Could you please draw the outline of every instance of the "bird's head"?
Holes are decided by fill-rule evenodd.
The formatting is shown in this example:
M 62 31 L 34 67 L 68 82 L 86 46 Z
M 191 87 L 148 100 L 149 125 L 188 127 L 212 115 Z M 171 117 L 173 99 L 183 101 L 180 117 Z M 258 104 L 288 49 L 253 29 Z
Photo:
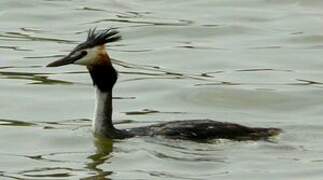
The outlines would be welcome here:
M 110 59 L 106 51 L 105 44 L 108 43 L 117 41 L 121 39 L 121 37 L 116 30 L 112 29 L 113 28 L 98 31 L 94 28 L 89 30 L 87 39 L 85 42 L 81 43 L 74 48 L 68 55 L 47 65 L 47 67 L 55 67 L 62 66 L 70 64 L 75 64 L 82 65 L 90 67 L 93 66 L 98 65 L 111 64 Z

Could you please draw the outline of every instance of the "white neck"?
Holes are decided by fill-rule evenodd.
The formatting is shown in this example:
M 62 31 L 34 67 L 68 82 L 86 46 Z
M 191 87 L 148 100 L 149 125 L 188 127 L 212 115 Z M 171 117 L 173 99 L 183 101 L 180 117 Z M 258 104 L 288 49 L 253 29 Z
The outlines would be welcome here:
M 112 122 L 112 91 L 104 92 L 103 92 L 96 87 L 96 101 L 94 118 L 92 122 L 92 127 L 95 133 L 100 134 L 102 134 L 109 129 L 114 129 Z

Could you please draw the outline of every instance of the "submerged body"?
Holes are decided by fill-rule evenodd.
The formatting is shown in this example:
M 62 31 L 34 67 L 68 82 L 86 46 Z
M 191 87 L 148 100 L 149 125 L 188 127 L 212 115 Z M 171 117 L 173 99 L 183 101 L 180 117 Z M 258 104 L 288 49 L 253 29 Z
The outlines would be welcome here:
M 120 130 L 115 128 L 112 122 L 112 89 L 117 80 L 118 74 L 112 65 L 105 48 L 105 43 L 113 42 L 122 38 L 116 34 L 119 32 L 109 29 L 98 32 L 94 30 L 89 30 L 88 38 L 85 42 L 78 45 L 70 54 L 63 58 L 48 65 L 48 67 L 53 67 L 71 64 L 78 64 L 86 66 L 91 76 L 94 85 L 96 89 L 96 103 L 94 120 L 92 125 L 95 133 L 113 139 L 120 139 L 129 138 L 137 136 L 162 136 L 173 139 L 196 140 L 224 139 L 239 140 L 255 140 L 264 139 L 278 134 L 282 131 L 277 128 L 259 128 L 249 127 L 233 123 L 221 122 L 210 120 L 194 120 L 176 121 L 168 122 L 141 127 Z
M 280 129 L 274 128 L 253 128 L 232 123 L 222 122 L 207 119 L 205 120 L 191 120 L 175 121 L 167 122 L 146 126 L 120 130 L 118 129 L 109 129 L 98 134 L 104 135 L 106 137 L 114 139 L 121 139 L 134 137 L 147 136 L 161 136 L 172 139 L 177 139 L 198 141 L 202 141 L 216 139 L 227 139 L 240 141 L 245 140 L 254 140 L 267 139 L 272 136 L 278 135 L 280 133 Z
M 135 136 L 162 136 L 173 139 L 194 140 L 199 141 L 215 139 L 245 140 L 253 140 L 266 139 L 271 136 L 278 135 L 280 130 L 276 128 L 253 128 L 244 126 L 237 124 L 224 122 L 220 122 L 206 119 L 207 120 L 195 120 L 175 121 L 162 123 L 149 126 L 134 128 L 127 130 Z

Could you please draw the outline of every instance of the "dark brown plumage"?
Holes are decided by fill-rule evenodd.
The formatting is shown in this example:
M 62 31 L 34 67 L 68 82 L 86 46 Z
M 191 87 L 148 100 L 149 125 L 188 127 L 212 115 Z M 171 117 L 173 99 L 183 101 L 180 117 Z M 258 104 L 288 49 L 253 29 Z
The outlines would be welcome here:
M 153 125 L 129 129 L 128 131 L 135 136 L 162 136 L 173 139 L 180 139 L 187 140 L 202 141 L 216 139 L 222 139 L 239 140 L 237 141 L 246 140 L 255 140 L 266 139 L 272 136 L 277 135 L 282 131 L 277 128 L 256 128 L 244 126 L 234 123 L 220 122 L 207 119 L 205 120 L 194 120 L 174 121 L 157 124 Z
M 110 43 L 118 41 L 122 39 L 120 35 L 119 34 L 118 36 L 119 32 L 112 28 L 109 28 L 105 30 L 97 31 L 96 28 L 92 28 L 94 29 L 89 29 L 87 40 L 84 42 L 79 44 L 74 50 L 75 51 L 77 51 L 81 49 L 93 48 L 93 47 L 102 45 L 108 43 Z

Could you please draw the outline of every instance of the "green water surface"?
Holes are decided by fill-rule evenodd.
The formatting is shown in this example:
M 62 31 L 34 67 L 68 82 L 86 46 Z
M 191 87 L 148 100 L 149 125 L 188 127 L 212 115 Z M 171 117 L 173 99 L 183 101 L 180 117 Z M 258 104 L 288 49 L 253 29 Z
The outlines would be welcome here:
M 323 58 L 323 2 L 319 0 L 181 0 L 162 0 L 156 1 L 134 0 L 121 1 L 115 0 L 1 0 L 0 5 L 0 179 L 132 179 L 175 179 L 228 180 L 317 179 L 323 179 Z M 94 103 L 93 88 L 85 67 L 69 66 L 58 68 L 46 68 L 45 65 L 67 53 L 78 43 L 85 40 L 88 28 L 101 28 L 112 27 L 118 28 L 123 37 L 122 41 L 109 45 L 108 50 L 120 75 L 114 93 L 114 118 L 119 128 L 133 127 L 165 121 L 208 118 L 216 120 L 234 122 L 252 126 L 275 127 L 281 128 L 285 131 L 271 142 L 260 141 L 236 142 L 222 140 L 206 143 L 170 140 L 159 138 L 135 138 L 116 141 L 97 139 L 91 134 L 91 122 Z

